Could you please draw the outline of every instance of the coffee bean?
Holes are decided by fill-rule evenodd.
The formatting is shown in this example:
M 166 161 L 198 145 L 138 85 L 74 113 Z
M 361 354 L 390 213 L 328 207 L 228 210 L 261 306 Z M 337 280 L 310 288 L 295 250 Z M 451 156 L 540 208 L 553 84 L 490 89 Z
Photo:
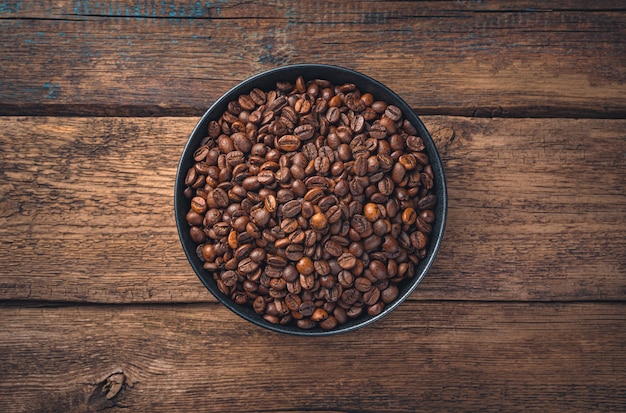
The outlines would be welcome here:
M 417 214 L 415 210 L 414 209 L 409 207 L 404 210 L 401 217 L 402 218 L 402 222 L 407 225 L 411 225 L 415 222 L 417 218 Z
M 434 182 L 431 176 L 425 173 L 421 173 L 423 174 L 420 174 L 420 179 L 422 184 L 425 189 L 432 189 Z
M 304 330 L 310 329 L 314 328 L 317 324 L 316 322 L 308 318 L 304 318 L 302 319 L 298 319 L 296 322 L 297 327 L 298 327 Z
M 342 253 L 337 259 L 337 261 L 340 267 L 347 270 L 354 268 L 357 262 L 356 258 L 353 254 L 349 253 Z
M 324 250 L 329 254 L 334 257 L 340 257 L 343 252 L 343 248 L 337 242 L 330 240 L 324 244 Z
M 320 188 L 313 188 L 309 190 L 308 190 L 304 196 L 304 200 L 313 204 L 315 204 L 323 197 L 325 193 L 324 189 Z
M 386 279 L 388 275 L 387 268 L 387 267 L 382 261 L 376 260 L 372 260 L 369 265 L 369 269 L 371 273 L 375 278 L 379 280 Z
M 321 188 L 325 190 L 326 190 L 330 187 L 330 183 L 328 179 L 325 177 L 315 175 L 317 176 L 312 176 L 306 179 L 304 183 L 309 188 Z
M 342 293 L 341 299 L 344 303 L 350 306 L 357 302 L 361 297 L 361 293 L 355 289 L 354 288 L 351 288 L 344 290 L 343 295 Z
M 382 125 L 378 123 L 376 123 L 370 127 L 369 132 L 368 132 L 370 137 L 377 139 L 382 139 L 386 138 L 387 134 L 387 129 Z
M 368 158 L 365 156 L 357 156 L 353 168 L 353 172 L 358 176 L 364 176 L 367 174 L 368 170 Z
M 368 315 L 374 317 L 380 314 L 383 310 L 385 306 L 384 302 L 380 301 L 378 301 L 378 302 L 368 307 L 367 311 Z
M 433 194 L 429 194 L 419 200 L 417 205 L 419 210 L 432 210 L 436 204 L 437 202 L 437 197 Z
M 300 305 L 299 306 L 298 311 L 301 315 L 305 317 L 309 317 L 314 313 L 316 309 L 315 305 L 312 301 L 308 300 L 309 301 L 302 301 Z
M 237 267 L 238 270 L 243 273 L 246 274 L 252 273 L 254 271 L 258 268 L 258 263 L 254 262 L 250 257 L 247 257 L 242 260 L 239 263 Z
M 414 155 L 410 154 L 405 154 L 403 155 L 402 155 L 398 158 L 398 162 L 408 171 L 413 170 L 417 165 L 417 161 Z
M 338 107 L 334 106 L 330 107 L 329 107 L 326 113 L 326 119 L 330 124 L 334 124 L 337 123 L 340 118 L 340 111 Z
M 385 304 L 389 304 L 396 300 L 399 294 L 399 290 L 397 286 L 393 284 L 391 284 L 385 289 L 381 291 L 380 297 L 381 299 Z
M 324 310 L 321 308 L 316 308 L 312 315 L 311 316 L 311 320 L 318 322 L 326 320 L 328 317 L 328 313 Z
M 368 278 L 364 277 L 359 277 L 354 280 L 354 286 L 358 291 L 363 292 L 369 291 L 372 287 L 372 283 Z
M 301 142 L 299 137 L 295 135 L 284 135 L 278 139 L 277 144 L 278 149 L 287 152 L 292 152 L 297 150 L 300 146 Z
M 283 204 L 282 212 L 284 217 L 291 218 L 296 216 L 296 215 L 300 214 L 302 207 L 301 201 L 296 199 L 292 200 L 287 202 L 288 203 Z
M 396 184 L 400 184 L 404 178 L 406 174 L 406 170 L 402 164 L 400 163 L 395 163 L 393 167 L 391 173 L 391 177 L 392 181 Z
M 385 109 L 384 114 L 393 121 L 395 122 L 400 120 L 402 116 L 402 113 L 400 109 L 396 106 L 392 105 L 388 105 Z
M 349 182 L 350 193 L 353 195 L 357 196 L 363 194 L 367 185 L 369 182 L 366 177 L 359 177 L 357 176 Z
M 328 316 L 326 319 L 319 322 L 319 326 L 323 329 L 328 330 L 332 330 L 336 328 L 339 323 L 339 322 L 336 317 L 332 316 Z
M 379 301 L 380 297 L 380 290 L 377 288 L 370 288 L 370 289 L 364 292 L 363 293 L 363 303 L 369 306 L 371 306 L 375 304 Z
M 365 237 L 371 234 L 372 228 L 371 221 L 367 219 L 364 215 L 356 214 L 352 216 L 351 224 L 352 222 L 352 227 L 361 237 Z
M 367 220 L 371 222 L 375 222 L 376 221 L 382 217 L 381 209 L 378 204 L 372 203 L 368 203 L 364 206 L 363 213 L 363 214 Z
M 321 232 L 322 233 L 327 231 L 328 229 L 328 220 L 326 216 L 326 215 L 321 212 L 315 214 L 311 217 L 310 222 L 311 228 L 317 232 Z
M 435 220 L 435 215 L 434 211 L 430 210 L 424 210 L 420 212 L 419 217 L 424 221 L 427 223 L 432 224 Z
M 415 224 L 418 230 L 423 233 L 428 235 L 431 234 L 432 230 L 432 226 L 423 220 L 422 218 L 418 217 L 415 222 Z
M 287 258 L 288 259 L 293 262 L 296 261 L 300 260 L 304 255 L 304 246 L 299 244 L 292 244 L 294 243 L 287 245 L 285 249 Z
M 248 305 L 269 323 L 294 324 L 301 328 L 332 329 L 366 313 L 373 317 L 398 298 L 401 280 L 412 277 L 415 266 L 426 256 L 437 203 L 434 174 L 422 138 L 397 106 L 375 99 L 371 93 L 361 93 L 353 83 L 337 85 L 322 79 L 307 81 L 299 75 L 294 81 L 278 81 L 274 90 L 254 89 L 227 104 L 227 109 L 218 120 L 208 122 L 207 134 L 193 154 L 193 166 L 186 171 L 184 194 L 189 203 L 186 217 L 190 237 L 198 245 L 196 252 L 206 270 L 212 272 L 218 289 L 239 305 Z
M 308 257 L 303 257 L 298 260 L 298 261 L 296 265 L 296 268 L 300 274 L 307 275 L 309 275 L 313 273 L 315 269 L 314 268 L 313 261 Z

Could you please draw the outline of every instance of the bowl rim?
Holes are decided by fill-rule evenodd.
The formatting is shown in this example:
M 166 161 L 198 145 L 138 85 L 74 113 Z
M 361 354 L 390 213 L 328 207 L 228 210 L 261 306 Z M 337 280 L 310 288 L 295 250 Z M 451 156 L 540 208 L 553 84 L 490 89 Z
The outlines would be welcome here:
M 435 260 L 443 240 L 447 218 L 448 200 L 446 179 L 440 155 L 431 135 L 415 111 L 395 92 L 380 82 L 365 74 L 342 66 L 304 63 L 286 65 L 263 71 L 249 77 L 238 83 L 220 96 L 204 113 L 188 137 L 178 163 L 174 188 L 174 210 L 179 240 L 189 263 L 199 279 L 216 299 L 234 313 L 255 325 L 276 332 L 299 336 L 327 336 L 351 332 L 372 324 L 392 312 L 414 292 L 427 274 Z M 415 268 L 415 274 L 412 278 L 402 281 L 403 287 L 398 297 L 391 303 L 386 305 L 382 312 L 376 316 L 362 315 L 330 330 L 325 330 L 318 326 L 308 330 L 292 325 L 283 325 L 270 323 L 254 312 L 250 307 L 238 305 L 229 297 L 220 292 L 209 273 L 202 268 L 202 264 L 196 254 L 195 249 L 186 244 L 190 239 L 185 215 L 189 208 L 189 200 L 183 196 L 184 180 L 194 152 L 206 134 L 203 130 L 210 120 L 219 118 L 230 101 L 235 100 L 241 93 L 248 93 L 260 83 L 275 82 L 279 80 L 294 80 L 298 73 L 319 73 L 320 76 L 306 76 L 306 81 L 316 78 L 328 79 L 333 84 L 343 83 L 334 79 L 352 79 L 351 83 L 355 83 L 360 90 L 374 92 L 377 99 L 384 94 L 384 100 L 401 108 L 404 116 L 409 119 L 423 139 L 435 179 L 435 185 L 437 198 L 436 217 L 433 229 L 434 236 L 430 241 L 428 253 Z M 332 74 L 334 78 L 329 78 L 328 74 Z

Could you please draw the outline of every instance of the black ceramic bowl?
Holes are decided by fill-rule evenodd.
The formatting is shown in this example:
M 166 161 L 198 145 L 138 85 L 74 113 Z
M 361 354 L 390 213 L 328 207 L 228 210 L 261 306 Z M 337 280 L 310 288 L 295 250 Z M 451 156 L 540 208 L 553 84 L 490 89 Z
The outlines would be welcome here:
M 217 299 L 236 314 L 255 324 L 277 332 L 306 336 L 320 336 L 352 331 L 372 323 L 388 314 L 404 301 L 417 287 L 431 267 L 441 243 L 444 231 L 447 209 L 447 195 L 443 167 L 436 147 L 429 133 L 421 121 L 408 105 L 394 92 L 376 80 L 355 71 L 335 66 L 315 64 L 300 64 L 281 67 L 258 74 L 245 80 L 221 96 L 204 114 L 192 132 L 181 156 L 176 177 L 174 201 L 175 217 L 182 246 L 193 269 L 202 282 Z M 193 164 L 193 153 L 199 147 L 201 140 L 207 136 L 207 125 L 212 120 L 217 120 L 226 109 L 229 102 L 237 99 L 239 95 L 250 92 L 254 87 L 266 91 L 274 89 L 277 81 L 285 80 L 294 82 L 299 75 L 306 81 L 313 79 L 325 79 L 334 84 L 354 83 L 363 93 L 370 92 L 376 100 L 383 100 L 400 108 L 405 118 L 413 124 L 425 144 L 435 179 L 435 190 L 438 200 L 435 210 L 436 219 L 432 226 L 432 233 L 427 255 L 415 268 L 416 273 L 414 277 L 402 281 L 398 286 L 400 291 L 397 299 L 386 307 L 379 315 L 372 317 L 365 314 L 359 318 L 352 319 L 332 330 L 324 330 L 318 327 L 306 331 L 294 325 L 281 325 L 270 323 L 254 312 L 251 307 L 238 305 L 220 291 L 210 273 L 203 269 L 203 264 L 196 254 L 196 245 L 190 237 L 188 224 L 185 217 L 190 207 L 190 200 L 183 195 L 187 171 Z

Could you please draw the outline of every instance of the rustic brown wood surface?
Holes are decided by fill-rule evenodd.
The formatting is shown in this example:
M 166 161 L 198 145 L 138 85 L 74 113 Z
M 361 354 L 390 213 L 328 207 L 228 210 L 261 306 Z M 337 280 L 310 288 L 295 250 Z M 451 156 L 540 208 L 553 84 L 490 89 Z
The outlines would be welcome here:
M 9 372 L 0 383 L 2 411 L 49 411 L 80 412 L 104 409 L 160 412 L 183 411 L 330 411 L 334 412 L 473 411 L 622 411 L 626 390 L 623 374 L 625 322 L 622 303 L 490 303 L 438 301 L 405 304 L 380 322 L 353 333 L 316 339 L 278 335 L 257 327 L 246 327 L 218 304 L 121 306 L 13 307 L 3 309 L 3 322 L 12 328 L 0 330 L 0 349 L 6 358 L 2 368 Z
M 622 1 L 412 2 L 343 1 L 301 2 L 284 0 L 261 3 L 237 0 L 101 2 L 96 1 L 0 1 L 0 361 L 0 412 L 166 411 L 361 412 L 467 411 L 626 411 L 626 45 L 626 4 Z M 188 136 L 204 110 L 225 91 L 250 75 L 285 64 L 306 62 L 337 64 L 361 71 L 396 90 L 422 117 L 441 153 L 448 181 L 449 209 L 445 238 L 434 266 L 411 298 L 383 320 L 356 332 L 318 339 L 284 336 L 251 325 L 221 306 L 202 285 L 187 262 L 178 239 L 173 215 L 173 188 L 178 160 Z
M 413 299 L 534 300 L 621 300 L 626 294 L 624 224 L 626 213 L 625 120 L 589 119 L 485 119 L 428 115 L 423 119 L 436 140 L 446 168 L 450 201 L 448 226 L 440 255 L 433 268 Z M 6 117 L 0 120 L 0 148 L 6 168 L 2 177 L 3 200 L 0 221 L 0 253 L 7 263 L 0 267 L 0 298 L 8 300 L 26 300 L 119 303 L 142 302 L 185 302 L 215 300 L 193 276 L 178 240 L 173 215 L 173 188 L 177 159 L 197 118 L 114 118 Z
M 274 1 L 264 5 L 237 0 L 163 2 L 140 0 L 131 2 L 55 1 L 23 1 L 4 4 L 0 19 L 0 45 L 4 55 L 0 113 L 77 114 L 101 115 L 198 114 L 233 85 L 254 73 L 288 63 L 315 62 L 337 64 L 366 72 L 401 93 L 420 113 L 472 115 L 618 117 L 626 115 L 623 31 L 626 20 L 623 1 L 604 1 L 589 7 L 587 1 L 521 2 L 505 5 L 500 2 L 394 2 L 333 0 L 324 2 Z

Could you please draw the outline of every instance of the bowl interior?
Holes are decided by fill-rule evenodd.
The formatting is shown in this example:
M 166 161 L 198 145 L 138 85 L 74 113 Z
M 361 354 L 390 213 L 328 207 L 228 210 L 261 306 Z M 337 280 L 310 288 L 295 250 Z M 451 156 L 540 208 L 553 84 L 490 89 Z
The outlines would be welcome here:
M 216 101 L 204 114 L 194 129 L 184 149 L 178 167 L 175 185 L 175 215 L 179 236 L 186 255 L 193 269 L 202 282 L 217 299 L 235 313 L 257 325 L 276 331 L 303 336 L 336 334 L 351 331 L 369 324 L 388 314 L 407 298 L 416 288 L 432 265 L 442 240 L 447 211 L 447 194 L 443 167 L 436 147 L 429 133 L 419 118 L 412 110 L 398 95 L 376 80 L 355 71 L 335 66 L 311 64 L 303 64 L 280 67 L 251 77 L 234 87 Z M 310 330 L 304 330 L 294 325 L 284 326 L 270 323 L 254 312 L 252 308 L 235 304 L 231 299 L 219 291 L 210 273 L 203 269 L 203 264 L 196 254 L 196 246 L 190 236 L 185 216 L 190 207 L 190 200 L 183 196 L 184 182 L 187 171 L 193 164 L 193 154 L 206 134 L 208 123 L 212 120 L 217 120 L 226 109 L 229 102 L 237 99 L 239 95 L 250 92 L 255 87 L 266 91 L 274 89 L 277 81 L 284 80 L 294 82 L 297 76 L 302 76 L 305 81 L 316 79 L 325 79 L 334 84 L 353 83 L 364 93 L 369 92 L 378 100 L 382 100 L 399 107 L 405 116 L 416 128 L 419 136 L 423 139 L 435 178 L 435 190 L 438 200 L 435 210 L 436 219 L 432 226 L 432 233 L 427 256 L 419 262 L 415 269 L 416 273 L 413 278 L 405 280 L 398 285 L 400 292 L 398 298 L 392 303 L 386 306 L 380 314 L 374 317 L 366 315 L 349 321 L 333 330 L 324 330 L 318 327 Z

